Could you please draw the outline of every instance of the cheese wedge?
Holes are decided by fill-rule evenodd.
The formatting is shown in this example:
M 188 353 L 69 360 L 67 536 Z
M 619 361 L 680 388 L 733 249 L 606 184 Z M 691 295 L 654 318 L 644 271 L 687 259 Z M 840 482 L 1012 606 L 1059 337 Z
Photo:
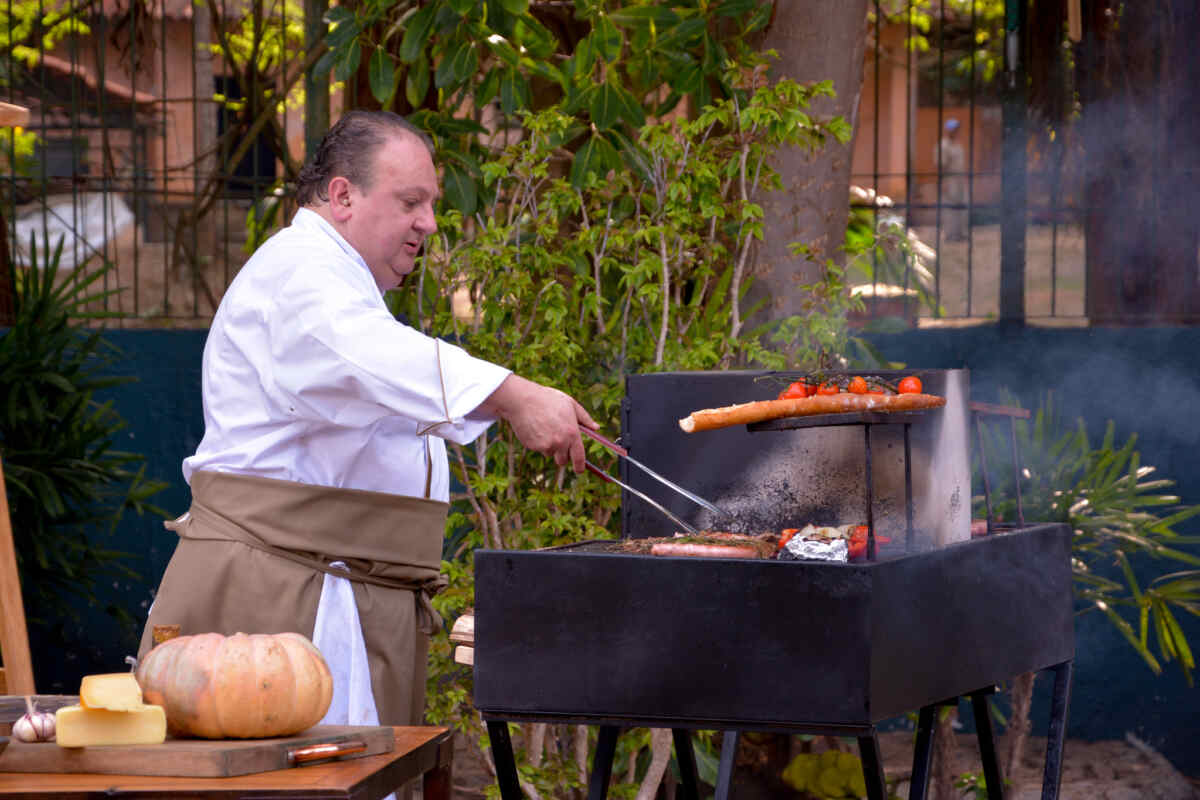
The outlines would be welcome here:
M 89 675 L 83 677 L 80 689 L 80 705 L 87 709 L 101 709 L 115 711 L 129 711 L 139 708 L 143 703 L 142 691 L 132 672 Z
M 56 713 L 56 741 L 60 747 L 75 747 L 108 745 L 158 744 L 164 742 L 166 735 L 166 722 L 164 708 L 156 705 L 142 705 L 131 710 L 123 711 L 84 708 L 78 705 L 59 708 Z

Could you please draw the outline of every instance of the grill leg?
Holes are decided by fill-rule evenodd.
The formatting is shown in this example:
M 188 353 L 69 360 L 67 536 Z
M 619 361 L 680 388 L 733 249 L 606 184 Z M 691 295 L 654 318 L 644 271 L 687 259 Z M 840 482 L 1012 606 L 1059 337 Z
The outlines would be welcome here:
M 690 732 L 686 729 L 673 729 L 673 734 L 675 753 L 680 775 L 680 782 L 678 795 L 679 800 L 700 800 L 698 772 Z
M 871 735 L 858 737 L 858 741 L 867 795 L 868 800 L 886 800 L 887 796 L 886 783 L 883 767 L 883 762 L 876 733 L 872 731 Z
M 598 739 L 595 753 L 593 759 L 592 771 L 589 782 L 588 800 L 602 800 L 606 797 L 612 770 L 612 766 L 619 730 L 614 726 L 600 726 L 598 732 Z
M 923 800 L 926 796 L 930 774 L 934 735 L 936 728 L 935 722 L 936 706 L 924 706 L 919 711 L 910 788 L 909 800 Z
M 735 730 L 726 730 L 723 736 L 717 781 L 714 794 L 714 800 L 727 800 L 732 783 L 732 775 L 736 753 L 740 736 L 739 732 Z
M 1054 674 L 1054 681 L 1043 783 L 1042 800 L 1057 800 L 1061 783 L 1061 774 L 1073 671 L 1073 661 L 1068 660 L 1050 668 Z
M 519 783 L 507 722 L 501 721 L 489 720 L 487 724 L 494 764 L 496 769 L 498 787 L 503 800 L 521 800 L 522 794 Z
M 977 737 L 987 789 L 988 800 L 1004 800 L 1003 781 L 996 753 L 993 729 L 988 706 L 988 695 L 993 693 L 989 690 L 981 690 L 971 694 Z

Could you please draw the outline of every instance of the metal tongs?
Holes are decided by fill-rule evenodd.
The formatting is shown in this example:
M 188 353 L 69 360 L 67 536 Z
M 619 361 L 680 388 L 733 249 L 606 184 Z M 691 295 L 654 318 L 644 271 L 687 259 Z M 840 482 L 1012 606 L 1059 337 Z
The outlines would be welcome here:
M 709 501 L 683 488 L 631 457 L 626 449 L 591 429 L 580 424 L 579 429 L 581 433 L 599 443 L 631 464 L 674 491 L 715 514 L 728 517 L 730 514 Z M 699 534 L 700 530 L 681 519 L 662 505 L 640 491 L 612 476 L 589 461 L 585 467 L 595 475 L 622 488 L 651 505 L 691 534 Z

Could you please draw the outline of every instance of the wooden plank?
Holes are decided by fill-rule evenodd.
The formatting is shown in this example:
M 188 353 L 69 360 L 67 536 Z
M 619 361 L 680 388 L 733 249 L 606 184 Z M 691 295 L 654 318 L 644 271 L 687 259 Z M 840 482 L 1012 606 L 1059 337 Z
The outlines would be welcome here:
M 4 489 L 3 466 L 0 460 L 0 654 L 5 670 L 5 691 L 10 694 L 35 694 L 34 679 L 24 610 L 6 493 Z
M 4 102 L 0 102 L 0 127 L 5 127 L 28 126 L 30 115 L 29 109 L 22 106 Z
M 140 800 L 179 800 L 183 798 L 305 798 L 309 800 L 376 800 L 429 771 L 449 765 L 452 757 L 451 732 L 445 727 L 398 727 L 394 730 L 395 746 L 391 753 L 284 770 L 227 778 L 192 778 L 145 776 L 73 775 L 46 773 L 20 773 L 0 774 L 0 797 L 4 800 L 102 800 L 116 796 Z
M 169 740 L 159 745 L 108 746 L 64 748 L 52 743 L 35 743 L 11 742 L 0 759 L 0 772 L 43 773 L 77 773 L 182 777 L 228 777 L 291 768 L 288 753 L 306 745 L 334 742 L 363 741 L 367 749 L 351 758 L 388 752 L 394 747 L 394 732 L 389 726 L 317 726 L 295 737 L 253 740 Z

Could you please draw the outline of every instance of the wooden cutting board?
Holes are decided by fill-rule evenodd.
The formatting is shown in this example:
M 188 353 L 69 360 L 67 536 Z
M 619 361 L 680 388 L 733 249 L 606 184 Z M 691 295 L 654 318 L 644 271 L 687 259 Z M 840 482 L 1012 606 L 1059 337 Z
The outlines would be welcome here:
M 390 752 L 394 749 L 394 731 L 391 727 L 371 726 L 316 726 L 296 736 L 283 738 L 244 740 L 169 739 L 160 745 L 100 746 L 77 748 L 63 748 L 54 743 L 27 743 L 11 740 L 0 756 L 0 772 L 91 773 L 182 777 L 226 777 L 295 767 L 288 755 L 306 746 L 330 743 L 362 742 L 366 749 L 341 758 L 351 758 Z

